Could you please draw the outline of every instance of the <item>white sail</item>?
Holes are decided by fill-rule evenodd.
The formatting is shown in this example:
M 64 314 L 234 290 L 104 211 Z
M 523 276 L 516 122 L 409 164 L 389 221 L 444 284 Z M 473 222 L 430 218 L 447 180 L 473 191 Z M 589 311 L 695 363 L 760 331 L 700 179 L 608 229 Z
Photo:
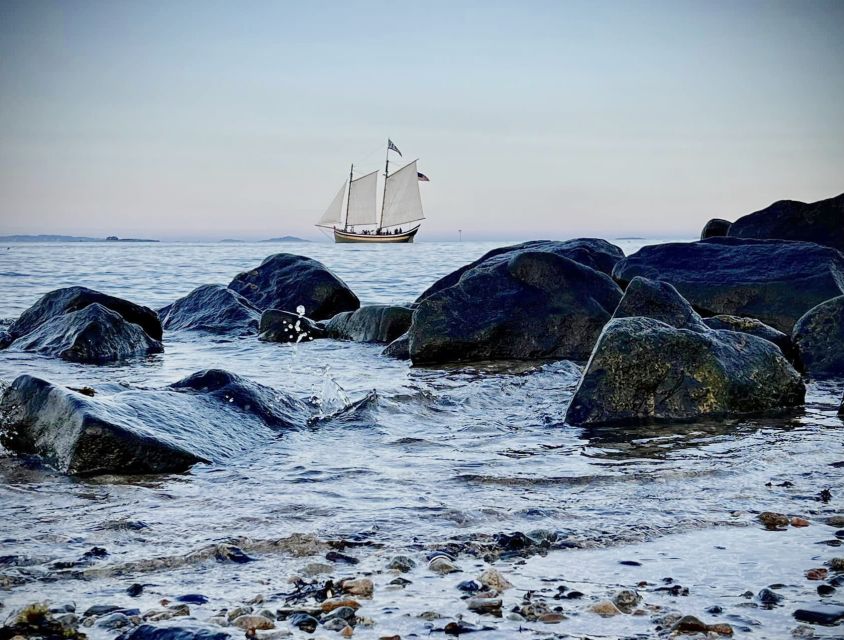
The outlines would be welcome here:
M 390 227 L 424 219 L 418 182 L 417 161 L 414 161 L 390 175 L 387 180 L 384 198 L 381 227 Z
M 337 194 L 318 222 L 316 226 L 332 226 L 341 224 L 341 215 L 344 196 L 346 189 L 346 182 L 344 182 Z
M 377 171 L 375 171 L 352 181 L 349 198 L 347 224 L 351 226 L 356 225 L 369 225 L 377 223 L 376 200 Z

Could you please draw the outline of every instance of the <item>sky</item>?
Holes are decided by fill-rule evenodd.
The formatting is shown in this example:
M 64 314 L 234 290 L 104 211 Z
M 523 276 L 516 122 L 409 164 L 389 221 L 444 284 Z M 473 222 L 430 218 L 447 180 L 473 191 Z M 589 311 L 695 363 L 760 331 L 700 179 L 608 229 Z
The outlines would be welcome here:
M 346 177 L 352 161 L 363 171 L 382 167 L 387 136 L 431 179 L 421 185 L 426 217 L 422 239 L 487 239 L 696 235 L 710 217 L 736 218 L 780 199 L 815 201 L 844 192 L 844 1 L 636 1 L 271 2 L 4 0 L 0 1 L 0 233 L 46 233 L 174 239 L 266 238 L 286 234 L 319 239 L 314 224 Z

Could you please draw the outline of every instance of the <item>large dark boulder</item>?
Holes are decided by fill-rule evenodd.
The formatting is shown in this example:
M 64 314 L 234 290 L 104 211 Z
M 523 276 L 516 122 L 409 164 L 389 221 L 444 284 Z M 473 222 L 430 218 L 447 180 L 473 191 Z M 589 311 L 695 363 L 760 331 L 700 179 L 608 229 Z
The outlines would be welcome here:
M 92 364 L 100 364 L 163 352 L 162 343 L 153 339 L 138 325 L 127 321 L 119 314 L 95 302 L 80 310 L 67 313 L 50 318 L 29 333 L 15 340 L 9 348 L 15 350 L 35 352 L 60 358 L 68 361 Z
M 46 294 L 27 310 L 9 327 L 8 332 L 12 339 L 16 339 L 33 331 L 52 318 L 83 309 L 92 304 L 97 303 L 119 314 L 127 321 L 139 325 L 153 340 L 161 340 L 163 335 L 161 323 L 156 312 L 149 308 L 125 300 L 83 287 L 76 286 L 54 290 Z
M 821 302 L 844 293 L 844 255 L 834 249 L 810 243 L 778 240 L 747 240 L 735 238 L 712 238 L 704 241 L 688 243 L 671 243 L 647 246 L 620 261 L 614 269 L 613 277 L 624 286 L 637 276 L 669 282 L 703 315 L 732 315 L 755 318 L 782 332 L 790 333 L 795 322 L 807 311 Z
M 681 422 L 779 410 L 801 404 L 805 395 L 805 387 L 799 375 L 773 343 L 749 334 L 712 330 L 704 325 L 689 306 L 684 314 L 665 313 L 666 309 L 677 309 L 683 306 L 683 299 L 672 286 L 635 280 L 626 292 L 620 307 L 641 309 L 641 316 L 613 318 L 605 327 L 591 356 L 567 412 L 566 421 L 574 425 L 619 425 L 671 421 Z M 659 292 L 664 298 L 656 313 L 662 320 L 647 317 L 645 306 L 629 299 L 636 296 L 645 291 L 653 300 Z M 679 319 L 677 325 L 669 324 L 673 316 Z
M 844 375 L 844 296 L 839 296 L 818 305 L 810 310 L 797 321 L 792 334 L 792 339 L 796 347 L 801 365 L 808 374 L 814 376 L 837 376 Z
M 19 453 L 38 454 L 59 471 L 76 475 L 161 473 L 182 471 L 200 461 L 217 461 L 260 446 L 272 440 L 279 430 L 304 426 L 309 416 L 308 406 L 294 398 L 221 369 L 199 372 L 163 389 L 124 391 L 102 398 L 98 395 L 91 397 L 28 375 L 16 377 L 0 400 L 0 444 Z
M 546 252 L 565 257 L 604 273 L 610 276 L 616 263 L 624 257 L 623 251 L 618 247 L 602 239 L 580 238 L 564 241 L 536 240 L 498 248 L 491 250 L 475 261 L 460 268 L 438 280 L 419 296 L 417 303 L 429 297 L 436 292 L 456 284 L 465 272 L 492 258 L 506 254 L 511 254 L 524 251 L 537 251 Z
M 740 218 L 733 223 L 728 233 L 729 237 L 762 239 L 767 238 L 807 241 L 828 246 L 844 251 L 844 193 L 835 197 L 811 203 L 786 200 L 776 202 L 768 207 Z
M 729 221 L 722 219 L 715 218 L 708 221 L 702 230 L 700 238 L 701 240 L 713 237 L 720 237 L 727 236 L 732 223 Z
M 261 310 L 272 309 L 295 312 L 299 306 L 303 306 L 305 315 L 315 320 L 329 319 L 340 312 L 354 310 L 361 306 L 358 298 L 344 282 L 321 263 L 310 258 L 292 254 L 280 253 L 267 257 L 256 269 L 238 274 L 228 286 Z
M 793 364 L 797 362 L 796 350 L 790 336 L 754 318 L 741 317 L 728 315 L 718 315 L 702 319 L 704 324 L 712 329 L 733 331 L 750 334 L 767 340 L 777 345 L 789 361 Z
M 603 326 L 607 322 L 621 297 L 621 291 L 609 276 L 568 258 L 544 251 L 515 251 L 490 258 L 463 273 L 458 282 L 427 297 L 415 310 L 408 334 L 410 356 L 414 364 L 480 360 L 557 358 L 564 359 L 586 359 Z
M 327 337 L 337 339 L 364 342 L 389 343 L 405 333 L 410 326 L 413 311 L 407 307 L 386 305 L 367 305 L 355 311 L 339 313 L 324 324 Z
M 259 332 L 259 339 L 263 341 L 286 343 L 293 343 L 306 342 L 325 337 L 325 329 L 321 325 L 306 317 L 293 313 L 276 309 L 270 309 L 263 312 L 260 319 Z
M 664 282 L 651 280 L 637 276 L 629 283 L 621 300 L 613 313 L 613 318 L 640 317 L 648 317 L 665 323 L 676 328 L 687 329 L 700 332 L 707 330 L 703 320 L 671 284 Z
M 258 309 L 242 296 L 233 290 L 221 285 L 210 284 L 200 286 L 167 307 L 161 316 L 164 329 L 171 330 L 194 330 L 218 334 L 241 335 L 253 334 L 257 332 L 261 313 Z

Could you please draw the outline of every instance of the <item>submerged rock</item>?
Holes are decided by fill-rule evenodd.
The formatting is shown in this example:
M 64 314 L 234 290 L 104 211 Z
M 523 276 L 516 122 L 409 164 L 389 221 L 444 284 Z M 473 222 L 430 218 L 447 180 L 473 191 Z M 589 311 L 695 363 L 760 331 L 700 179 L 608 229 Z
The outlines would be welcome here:
M 309 413 L 306 405 L 295 398 L 222 370 L 205 370 L 162 389 L 125 391 L 103 398 L 91 398 L 35 377 L 23 375 L 16 378 L 0 399 L 0 443 L 12 451 L 40 455 L 60 472 L 77 475 L 159 473 L 183 471 L 197 462 L 219 460 L 255 447 L 263 440 L 268 442 L 281 429 L 304 426 Z
M 707 328 L 674 288 L 669 285 L 639 280 L 631 283 L 624 298 L 643 296 L 653 303 L 657 316 L 666 321 L 643 316 L 614 318 L 603 330 L 567 411 L 566 421 L 574 425 L 617 425 L 667 421 L 685 421 L 775 410 L 802 404 L 805 394 L 805 387 L 799 375 L 774 344 L 754 336 L 728 331 L 718 331 Z M 647 306 L 628 299 L 619 303 L 619 309 L 632 308 L 645 315 Z M 673 319 L 677 326 L 666 323 Z
M 409 343 L 409 335 L 406 333 L 392 341 L 389 345 L 382 350 L 382 355 L 401 360 L 410 360 Z
M 836 624 L 844 620 L 844 606 L 829 604 L 818 604 L 799 609 L 794 612 L 794 616 L 797 620 L 813 624 L 830 625 Z
M 291 343 L 306 342 L 325 337 L 325 331 L 323 327 L 306 317 L 297 314 L 275 309 L 270 309 L 262 313 L 259 328 L 259 339 L 265 341 L 272 342 Z
M 280 253 L 268 257 L 255 269 L 241 273 L 232 280 L 229 287 L 244 297 L 261 310 L 272 309 L 294 312 L 301 305 L 308 317 L 317 320 L 329 319 L 340 312 L 354 310 L 360 306 L 358 298 L 344 282 L 321 263 L 310 258 L 292 254 Z
M 808 374 L 815 376 L 831 376 L 844 374 L 844 296 L 839 296 L 818 305 L 810 310 L 797 321 L 792 334 L 792 338 L 797 350 L 801 365 Z
M 637 276 L 669 282 L 703 315 L 732 315 L 756 318 L 778 330 L 789 334 L 796 321 L 808 310 L 824 301 L 844 293 L 844 255 L 834 249 L 810 243 L 779 240 L 750 240 L 726 237 L 688 243 L 670 243 L 648 246 L 618 262 L 613 273 L 614 278 L 625 285 Z
M 219 630 L 191 625 L 170 625 L 162 626 L 147 624 L 143 624 L 118 636 L 116 640 L 230 640 L 231 636 L 227 633 Z
M 380 305 L 366 305 L 354 311 L 341 312 L 323 324 L 328 338 L 365 342 L 390 343 L 406 333 L 411 324 L 412 310 L 403 306 Z
M 553 358 L 585 359 L 621 297 L 621 290 L 607 275 L 567 258 L 543 251 L 514 251 L 491 258 L 464 272 L 457 283 L 424 298 L 415 311 L 409 333 L 409 353 L 414 364 L 480 360 Z
M 152 338 L 138 325 L 127 321 L 119 314 L 95 302 L 80 310 L 49 318 L 32 331 L 14 341 L 8 348 L 23 351 L 34 352 L 80 363 L 99 364 L 163 352 L 162 343 Z
M 155 311 L 146 307 L 84 287 L 77 286 L 59 289 L 47 293 L 21 315 L 8 329 L 9 335 L 13 340 L 30 333 L 49 320 L 73 312 L 78 311 L 96 303 L 118 314 L 127 322 L 139 325 L 153 340 L 161 340 L 163 335 L 161 323 Z
M 702 240 L 713 237 L 720 237 L 727 236 L 732 224 L 729 220 L 715 218 L 708 221 L 705 225 L 701 233 L 700 239 Z
M 844 251 L 844 193 L 835 197 L 811 203 L 786 200 L 776 202 L 768 207 L 740 218 L 733 223 L 729 231 L 729 236 L 740 238 L 770 238 L 807 241 L 829 246 Z
M 464 273 L 478 266 L 487 260 L 506 254 L 513 254 L 524 251 L 536 251 L 548 253 L 568 258 L 586 266 L 611 276 L 615 264 L 624 257 L 623 251 L 618 247 L 602 239 L 581 238 L 564 241 L 537 240 L 493 249 L 477 260 L 460 268 L 438 280 L 419 296 L 415 303 L 420 302 L 439 291 L 455 285 L 460 279 Z
M 210 284 L 200 286 L 167 307 L 162 322 L 164 328 L 168 330 L 187 330 L 202 331 L 218 334 L 245 335 L 257 333 L 261 312 L 245 298 L 236 292 L 222 285 Z

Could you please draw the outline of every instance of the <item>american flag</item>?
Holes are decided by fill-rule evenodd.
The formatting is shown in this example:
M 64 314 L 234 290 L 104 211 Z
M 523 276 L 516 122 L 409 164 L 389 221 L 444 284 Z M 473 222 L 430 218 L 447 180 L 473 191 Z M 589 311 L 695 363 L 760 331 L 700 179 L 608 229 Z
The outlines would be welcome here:
M 422 173 L 421 172 L 417 172 L 418 180 L 421 181 L 427 182 L 430 181 L 428 177 Z
M 400 151 L 397 147 L 392 141 L 388 139 L 388 150 L 391 150 L 395 152 L 401 157 L 403 157 Z

